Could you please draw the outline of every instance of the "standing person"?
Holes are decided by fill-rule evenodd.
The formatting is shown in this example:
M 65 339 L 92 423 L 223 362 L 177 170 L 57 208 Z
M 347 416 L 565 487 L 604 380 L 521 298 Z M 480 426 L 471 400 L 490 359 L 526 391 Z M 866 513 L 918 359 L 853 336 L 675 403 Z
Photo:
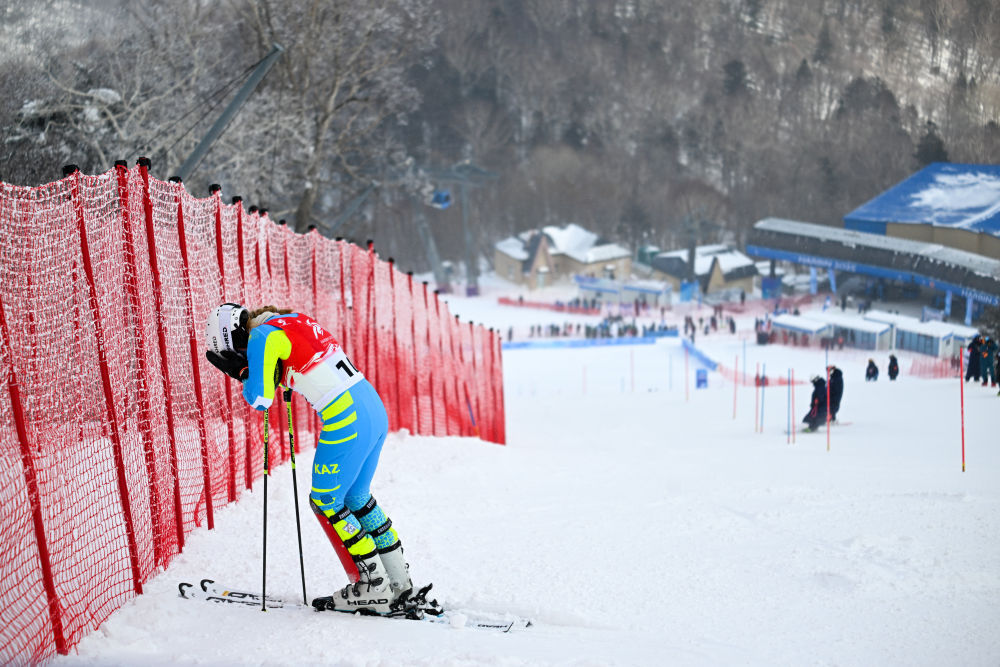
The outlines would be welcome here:
M 210 313 L 206 326 L 207 359 L 215 366 L 243 384 L 242 396 L 257 411 L 270 407 L 279 384 L 295 391 L 307 399 L 320 416 L 322 429 L 314 457 L 310 505 L 353 583 L 332 596 L 313 600 L 314 607 L 338 611 L 388 614 L 401 609 L 413 589 L 397 532 L 369 489 L 389 427 L 386 410 L 374 388 L 348 358 L 335 338 L 307 315 L 268 305 L 251 311 L 238 304 L 225 303 Z
M 894 381 L 898 375 L 899 371 L 898 361 L 895 355 L 891 354 L 889 356 L 888 370 L 888 374 L 890 381 Z
M 816 430 L 819 426 L 825 422 L 827 415 L 827 392 L 825 379 L 817 375 L 811 379 L 814 389 L 811 397 L 810 406 L 810 410 L 802 421 L 807 425 L 807 430 L 811 432 Z
M 980 377 L 981 341 L 981 337 L 977 335 L 972 340 L 967 347 L 968 351 L 968 356 L 967 369 L 965 377 L 966 383 L 971 378 L 978 382 Z
M 981 367 L 982 385 L 986 387 L 989 382 L 993 386 L 997 386 L 995 359 L 997 353 L 998 347 L 997 343 L 989 336 L 985 336 L 981 345 L 982 354 Z
M 869 359 L 868 364 L 866 369 L 865 378 L 866 381 L 877 381 L 878 375 L 879 373 L 878 368 L 873 359 Z
M 830 404 L 829 406 L 831 421 L 836 421 L 840 406 L 844 388 L 844 384 L 842 371 L 834 365 L 828 366 L 829 380 L 829 394 Z

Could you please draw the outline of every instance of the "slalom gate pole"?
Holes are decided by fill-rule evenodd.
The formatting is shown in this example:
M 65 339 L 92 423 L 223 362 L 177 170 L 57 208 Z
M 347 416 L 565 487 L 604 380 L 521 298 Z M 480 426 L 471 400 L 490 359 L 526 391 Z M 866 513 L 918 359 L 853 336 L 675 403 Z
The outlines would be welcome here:
M 755 432 L 759 432 L 759 416 L 760 388 L 760 363 L 758 362 L 756 367 L 755 378 L 755 406 L 754 410 L 755 420 Z
M 766 363 L 764 363 L 762 369 L 761 385 L 760 416 L 760 432 L 764 433 L 764 404 L 766 385 Z
M 792 421 L 791 401 L 792 393 L 791 368 L 789 368 L 788 375 L 788 388 L 787 409 L 788 415 L 787 419 L 788 423 L 788 431 L 786 439 L 786 444 L 791 443 Z
M 793 417 L 793 427 L 794 428 L 790 429 L 791 433 L 791 440 L 792 444 L 795 444 L 795 430 L 794 426 L 797 426 L 797 422 L 794 421 L 795 408 L 794 391 L 792 391 L 791 398 L 791 410 Z M 791 369 L 791 382 L 794 386 L 794 369 Z
M 269 446 L 269 410 L 265 408 L 264 415 L 264 429 L 263 433 L 264 455 L 263 478 L 263 524 L 262 579 L 261 610 L 266 612 L 266 564 L 267 542 L 267 485 L 269 473 L 268 444 Z
M 300 516 L 298 498 L 295 456 L 295 439 L 293 421 L 293 414 L 291 402 L 292 397 L 292 393 L 290 389 L 285 389 L 283 395 L 286 408 L 288 425 L 289 441 L 291 463 L 293 483 L 293 495 L 295 511 L 301 577 L 303 600 L 303 605 L 308 605 L 306 590 Z
M 830 373 L 829 366 L 827 363 L 826 370 L 826 420 L 827 442 L 827 451 L 830 452 L 830 440 L 831 418 L 830 391 Z
M 734 374 L 733 380 L 734 384 L 734 395 L 733 416 L 734 421 L 737 416 L 737 393 L 739 382 L 738 368 L 739 366 L 739 356 L 737 355 L 734 362 L 734 366 L 733 370 Z
M 961 447 L 962 469 L 964 473 L 966 469 L 965 454 L 965 441 L 964 418 L 964 355 L 961 351 L 959 355 L 960 363 L 959 365 L 960 369 L 959 377 L 960 383 L 960 413 L 961 435 Z

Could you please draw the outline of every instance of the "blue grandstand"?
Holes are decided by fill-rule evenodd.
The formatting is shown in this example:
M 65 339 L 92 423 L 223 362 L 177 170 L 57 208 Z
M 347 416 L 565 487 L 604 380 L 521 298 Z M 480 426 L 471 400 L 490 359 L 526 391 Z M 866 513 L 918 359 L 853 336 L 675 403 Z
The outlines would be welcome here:
M 844 217 L 845 229 L 885 235 L 889 224 L 929 225 L 933 227 L 958 229 L 1000 237 L 1000 165 L 984 165 L 941 163 L 934 163 L 925 168 L 864 204 Z

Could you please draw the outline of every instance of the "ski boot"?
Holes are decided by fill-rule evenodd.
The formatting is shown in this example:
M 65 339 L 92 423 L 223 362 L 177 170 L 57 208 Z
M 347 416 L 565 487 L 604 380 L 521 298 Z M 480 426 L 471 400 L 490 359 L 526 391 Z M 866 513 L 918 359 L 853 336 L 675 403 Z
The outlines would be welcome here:
M 396 602 L 400 596 L 391 590 L 390 579 L 378 554 L 373 552 L 369 557 L 357 561 L 359 580 L 346 586 L 334 595 L 317 598 L 312 601 L 312 606 L 319 611 L 335 611 L 368 615 L 393 615 L 397 610 Z

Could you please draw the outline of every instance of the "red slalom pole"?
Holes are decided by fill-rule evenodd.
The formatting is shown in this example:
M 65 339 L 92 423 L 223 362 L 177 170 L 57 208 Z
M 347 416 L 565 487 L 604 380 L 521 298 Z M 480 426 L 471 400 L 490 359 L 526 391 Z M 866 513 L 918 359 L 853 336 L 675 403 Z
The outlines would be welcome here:
M 962 469 L 963 473 L 966 469 L 965 454 L 965 443 L 964 420 L 964 355 L 961 351 L 959 355 L 960 361 L 960 371 L 959 375 L 960 385 L 960 411 L 961 415 L 960 419 L 961 425 L 961 447 Z

